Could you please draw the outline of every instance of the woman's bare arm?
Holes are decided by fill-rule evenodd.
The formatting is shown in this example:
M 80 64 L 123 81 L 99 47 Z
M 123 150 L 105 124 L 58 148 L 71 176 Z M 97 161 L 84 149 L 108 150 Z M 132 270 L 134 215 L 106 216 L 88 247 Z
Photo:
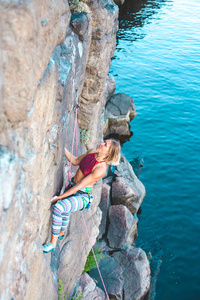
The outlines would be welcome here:
M 65 155 L 69 162 L 70 161 L 71 161 L 73 166 L 75 166 L 79 165 L 82 159 L 87 155 L 89 151 L 79 157 L 78 158 L 71 154 L 67 149 L 66 147 L 65 149 Z
M 63 199 L 70 196 L 75 193 L 82 188 L 93 185 L 93 184 L 104 176 L 106 172 L 106 167 L 104 166 L 97 166 L 92 173 L 91 173 L 85 177 L 77 184 L 71 188 L 66 192 L 59 196 L 57 196 L 53 197 L 51 202 L 53 203 Z

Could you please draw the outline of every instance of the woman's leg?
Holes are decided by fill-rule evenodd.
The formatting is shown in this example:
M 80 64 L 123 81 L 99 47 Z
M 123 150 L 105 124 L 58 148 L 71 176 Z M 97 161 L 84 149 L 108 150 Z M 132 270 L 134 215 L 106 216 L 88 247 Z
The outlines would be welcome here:
M 55 217 L 58 217 L 56 216 L 55 215 L 53 211 L 52 224 L 52 231 L 51 242 L 54 246 L 55 244 L 56 246 L 57 238 L 61 237 L 63 237 L 59 239 L 62 239 L 63 238 L 65 230 L 66 230 L 69 222 L 69 219 L 70 213 L 65 213 L 63 212 L 61 216 L 62 216 L 62 223 L 59 224 L 60 231 L 58 236 L 54 234 L 53 229 L 53 227 L 56 228 L 58 228 L 58 226 L 56 227 L 55 220 L 54 222 Z
M 67 213 L 63 213 L 62 222 L 60 233 L 60 235 L 63 235 L 66 230 L 69 223 L 69 215 L 71 215 Z
M 47 253 L 48 252 L 53 251 L 55 248 L 56 244 L 59 234 L 63 233 L 66 229 L 69 222 L 69 217 L 71 212 L 74 212 L 80 210 L 85 207 L 85 201 L 88 202 L 90 198 L 86 195 L 77 194 L 73 196 L 71 196 L 60 201 L 55 204 L 53 209 L 52 224 L 52 229 L 51 242 L 43 247 L 43 251 Z M 49 245 L 48 247 L 46 246 Z
M 60 201 L 54 206 L 52 220 L 52 233 L 51 242 L 55 247 L 60 232 L 64 233 L 67 227 L 68 226 L 70 213 L 73 212 L 81 210 L 84 206 L 83 200 L 83 196 L 79 194 L 77 194 L 77 195 L 69 197 Z

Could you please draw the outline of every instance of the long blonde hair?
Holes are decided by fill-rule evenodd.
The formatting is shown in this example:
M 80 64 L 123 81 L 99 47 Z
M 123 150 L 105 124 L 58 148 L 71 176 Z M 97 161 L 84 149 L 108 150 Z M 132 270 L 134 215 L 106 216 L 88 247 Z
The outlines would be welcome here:
M 110 146 L 108 155 L 105 160 L 106 160 L 107 163 L 111 165 L 115 165 L 119 164 L 121 153 L 120 155 L 121 149 L 121 147 L 119 141 L 118 141 L 114 139 L 110 139 L 111 141 L 111 146 Z

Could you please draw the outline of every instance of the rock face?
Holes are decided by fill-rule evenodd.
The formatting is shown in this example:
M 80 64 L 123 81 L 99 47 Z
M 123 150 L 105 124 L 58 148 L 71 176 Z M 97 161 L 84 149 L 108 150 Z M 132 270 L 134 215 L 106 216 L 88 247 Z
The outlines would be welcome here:
M 66 30 L 70 20 L 70 13 L 67 1 L 63 0 L 58 0 L 57 3 L 47 0 L 44 1 L 34 0 L 26 2 L 17 1 L 15 4 L 10 1 L 1 1 L 0 5 L 2 21 L 1 20 L 2 28 L 3 68 L 3 79 L 4 97 L 2 115 L 0 116 L 1 124 L 1 130 L 8 128 L 10 122 L 16 123 L 26 119 L 31 109 L 35 91 L 44 71 L 48 64 L 53 50 L 58 44 L 62 44 L 65 38 Z
M 106 300 L 105 294 L 101 289 L 97 287 L 95 283 L 92 279 L 87 273 L 83 273 L 81 276 L 79 286 L 76 293 L 82 293 L 82 295 L 81 299 L 84 300 Z
M 141 249 L 134 248 L 134 242 L 137 237 L 137 217 L 130 212 L 136 212 L 141 204 L 143 198 L 145 194 L 145 190 L 143 184 L 139 181 L 127 160 L 122 155 L 121 160 L 114 173 L 108 172 L 107 177 L 103 179 L 103 183 L 104 189 L 101 198 L 100 207 L 102 210 L 102 224 L 108 224 L 108 226 L 104 226 L 103 235 L 101 230 L 98 238 L 104 238 L 102 239 L 108 243 L 104 247 L 105 257 L 100 261 L 99 265 L 110 299 L 117 300 L 115 299 L 138 300 L 143 299 L 149 290 L 150 286 L 150 265 L 145 252 Z M 90 270 L 90 276 L 97 281 L 98 287 L 103 288 L 97 269 Z M 101 239 L 98 243 L 102 243 Z M 109 206 L 106 204 L 110 202 Z
M 99 266 L 104 282 L 108 294 L 110 299 L 122 300 L 123 285 L 123 281 L 122 272 L 123 272 L 122 268 L 118 262 L 113 258 L 110 256 L 106 256 L 105 258 L 100 261 Z M 98 282 L 98 286 L 103 290 L 103 286 L 98 273 L 97 269 L 92 269 L 89 273 L 91 277 L 96 279 L 95 280 Z
M 116 33 L 118 29 L 118 8 L 112 0 L 102 0 L 98 1 L 92 0 L 87 3 L 92 13 L 93 26 L 91 46 L 88 60 L 86 68 L 86 77 L 82 93 L 80 99 L 81 106 L 78 115 L 79 125 L 81 129 L 88 131 L 90 137 L 87 143 L 88 148 L 92 148 L 97 138 L 102 140 L 102 122 L 97 122 L 98 116 L 103 115 L 103 111 L 106 99 L 107 92 L 106 81 L 108 72 L 110 68 L 111 58 L 114 53 L 116 42 Z
M 125 206 L 121 205 L 115 205 L 110 207 L 109 216 L 109 224 L 107 236 L 110 248 L 120 249 L 133 243 L 137 234 L 137 218 L 134 218 L 132 214 L 130 212 Z
M 134 102 L 132 98 L 125 94 L 117 93 L 119 94 L 114 94 L 109 100 L 106 105 L 106 116 L 108 124 L 108 127 L 105 133 L 105 136 L 112 135 L 120 139 L 127 138 L 125 137 L 130 137 L 131 133 L 130 134 L 129 124 L 130 122 L 136 115 L 135 107 Z
M 102 187 L 102 191 L 100 204 L 99 206 L 102 212 L 102 218 L 101 223 L 99 227 L 99 238 L 103 238 L 102 237 L 106 232 L 108 220 L 108 213 L 110 205 L 110 190 L 111 186 L 106 183 L 103 183 Z
M 124 300 L 139 300 L 143 299 L 145 294 L 148 292 L 150 285 L 150 272 L 149 263 L 146 256 L 145 252 L 139 248 L 129 248 L 129 249 L 119 252 L 114 253 L 113 257 L 122 267 L 123 271 L 124 285 L 123 284 L 124 292 Z
M 112 256 L 107 256 L 99 262 L 99 266 L 106 288 L 110 299 L 115 300 L 143 300 L 148 291 L 150 286 L 150 269 L 148 260 L 145 253 L 142 249 L 138 248 L 129 247 L 128 249 L 122 251 L 114 252 Z M 102 289 L 103 287 L 97 269 L 92 269 L 89 273 L 91 277 L 95 279 L 98 283 L 98 286 Z
M 142 202 L 145 195 L 145 189 L 142 183 L 138 179 L 135 174 L 131 166 L 128 162 L 124 156 L 122 156 L 120 162 L 120 164 L 116 167 L 116 171 L 115 172 L 116 178 L 112 185 L 112 204 L 114 205 L 124 204 L 132 213 L 136 213 L 141 205 Z
M 0 1 L 1 25 L 0 38 L 1 42 L 0 71 L 0 92 L 1 100 L 0 123 L 1 156 L 0 160 L 1 182 L 0 224 L 2 231 L 0 245 L 0 262 L 1 266 L 0 291 L 0 299 L 30 300 L 34 299 L 57 299 L 57 279 L 61 278 L 68 298 L 72 295 L 77 279 L 81 274 L 90 248 L 80 212 L 72 215 L 65 239 L 59 242 L 55 252 L 52 256 L 43 254 L 42 249 L 42 244 L 49 240 L 52 207 L 51 209 L 50 198 L 61 190 L 63 182 L 63 169 L 65 161 L 63 153 L 64 146 L 71 150 L 75 114 L 73 109 L 76 99 L 82 105 L 79 111 L 79 123 L 83 128 L 90 129 L 94 127 L 94 122 L 99 124 L 99 128 L 92 130 L 92 137 L 90 145 L 102 137 L 101 126 L 102 113 L 108 92 L 106 83 L 111 57 L 114 51 L 117 27 L 118 7 L 111 1 L 104 0 L 98 1 L 90 1 L 91 14 L 70 12 L 67 0 L 50 1 L 30 0 L 32 1 Z M 94 189 L 94 199 L 91 209 L 83 212 L 93 244 L 98 234 L 101 212 L 98 207 L 101 191 L 101 182 Z M 80 133 L 78 128 L 78 156 L 87 150 L 80 140 Z

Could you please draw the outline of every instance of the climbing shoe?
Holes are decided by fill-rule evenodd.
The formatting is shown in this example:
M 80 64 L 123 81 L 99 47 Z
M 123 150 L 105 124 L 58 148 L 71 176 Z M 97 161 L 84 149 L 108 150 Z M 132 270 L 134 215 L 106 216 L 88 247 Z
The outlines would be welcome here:
M 59 235 L 58 240 L 62 240 L 64 237 L 64 235 L 61 236 L 60 237 Z
M 47 243 L 49 244 L 43 245 L 43 252 L 46 253 L 52 252 L 56 249 L 55 248 L 51 243 Z

